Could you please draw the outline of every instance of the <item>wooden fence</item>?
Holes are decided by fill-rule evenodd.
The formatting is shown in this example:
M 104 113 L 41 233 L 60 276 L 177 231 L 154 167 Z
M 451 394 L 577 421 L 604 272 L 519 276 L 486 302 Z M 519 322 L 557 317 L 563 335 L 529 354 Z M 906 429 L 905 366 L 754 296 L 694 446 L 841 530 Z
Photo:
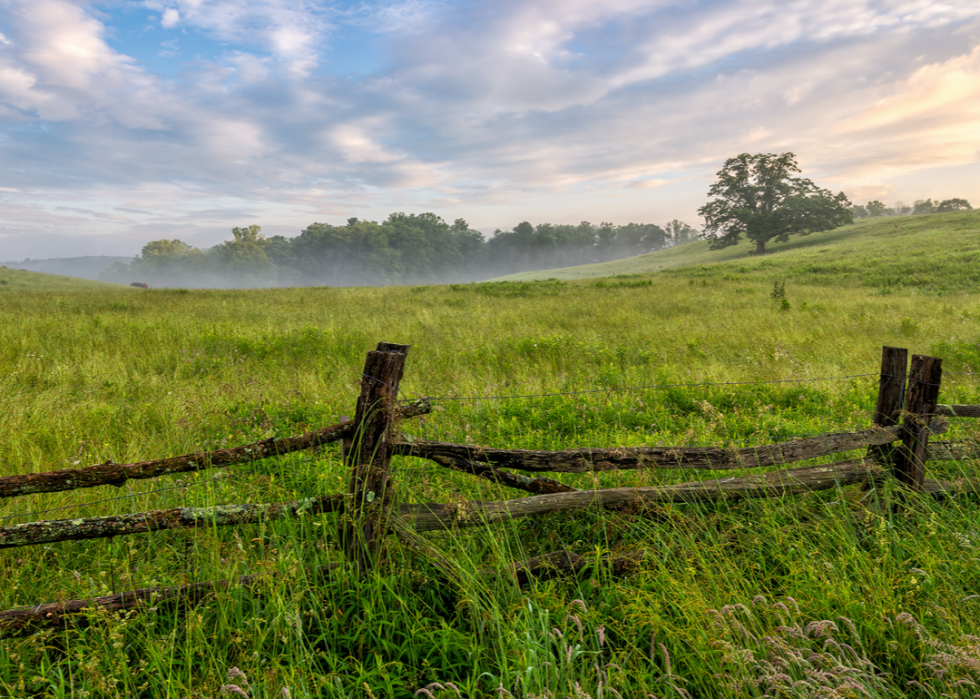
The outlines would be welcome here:
M 414 439 L 396 430 L 400 421 L 431 412 L 430 398 L 395 404 L 409 346 L 381 342 L 367 357 L 354 419 L 298 436 L 269 439 L 239 447 L 131 464 L 104 463 L 86 468 L 0 477 L 0 498 L 109 485 L 120 486 L 131 480 L 230 466 L 341 441 L 349 480 L 347 492 L 287 502 L 170 509 L 109 516 L 34 522 L 0 527 L 0 548 L 109 537 L 174 529 L 227 526 L 337 512 L 339 538 L 346 561 L 363 573 L 379 563 L 386 534 L 390 533 L 427 558 L 450 580 L 459 576 L 452 564 L 439 555 L 419 532 L 479 526 L 552 512 L 596 507 L 641 509 L 656 503 L 685 503 L 778 496 L 830 489 L 852 484 L 874 484 L 893 476 L 908 492 L 942 497 L 957 492 L 980 492 L 980 478 L 962 478 L 954 482 L 925 479 L 927 461 L 980 459 L 980 444 L 929 443 L 929 436 L 943 431 L 946 417 L 980 417 L 980 405 L 938 405 L 942 371 L 939 358 L 914 355 L 909 370 L 907 349 L 883 347 L 878 400 L 870 429 L 854 432 L 832 433 L 774 444 L 738 449 L 687 447 L 596 448 L 559 451 L 512 450 Z M 230 586 L 254 587 L 260 576 L 174 587 L 141 589 L 97 598 L 56 602 L 0 612 L 0 636 L 25 633 L 41 626 L 63 626 L 82 611 L 132 609 L 174 601 L 193 601 Z M 389 462 L 394 455 L 426 458 L 438 465 L 529 493 L 528 497 L 491 502 L 399 504 Z M 540 474 L 659 468 L 721 471 L 783 465 L 865 448 L 865 457 L 827 464 L 662 486 L 580 490 Z M 484 571 L 487 576 L 508 575 L 520 582 L 558 571 L 576 571 L 598 561 L 560 551 L 513 564 L 507 571 Z M 609 554 L 602 562 L 620 571 L 629 568 L 643 553 Z M 313 577 L 328 576 L 335 565 L 312 571 Z

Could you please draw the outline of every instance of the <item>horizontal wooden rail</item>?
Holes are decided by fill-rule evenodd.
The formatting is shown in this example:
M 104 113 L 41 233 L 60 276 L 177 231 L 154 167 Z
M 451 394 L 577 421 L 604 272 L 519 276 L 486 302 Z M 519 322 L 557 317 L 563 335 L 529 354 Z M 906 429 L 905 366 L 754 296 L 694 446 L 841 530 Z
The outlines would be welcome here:
M 354 421 L 346 421 L 303 434 L 284 438 L 272 438 L 237 447 L 197 453 L 138 463 L 118 464 L 111 461 L 83 468 L 0 477 L 0 499 L 31 494 L 65 491 L 107 485 L 121 486 L 129 480 L 144 479 L 240 464 L 319 446 L 353 436 Z M 408 418 L 432 412 L 429 398 L 421 398 L 399 406 L 398 418 Z
M 232 526 L 339 511 L 343 508 L 344 496 L 337 494 L 279 503 L 229 505 L 202 508 L 186 507 L 98 517 L 30 522 L 0 528 L 0 549 L 50 543 L 71 540 L 85 540 L 174 529 Z
M 786 492 L 782 478 L 796 479 L 799 492 L 855 482 L 854 461 L 760 475 L 688 483 L 671 486 L 580 491 L 552 479 L 526 477 L 456 458 L 433 456 L 433 461 L 447 468 L 476 475 L 500 484 L 538 494 L 575 496 L 552 501 L 529 498 L 488 503 L 436 504 L 402 504 L 399 514 L 417 522 L 418 531 L 447 528 L 435 521 L 456 522 L 457 512 L 486 511 L 494 522 L 499 508 L 522 513 L 525 508 L 545 507 L 518 516 L 548 512 L 554 503 L 562 503 L 557 509 L 579 509 L 579 503 L 600 504 L 607 508 L 616 508 L 638 499 L 642 502 L 683 502 L 693 500 L 713 500 L 726 497 L 759 497 Z M 236 504 L 199 508 L 185 507 L 97 517 L 39 521 L 0 527 L 0 549 L 76 540 L 84 540 L 175 529 L 233 526 L 343 511 L 344 495 L 338 494 L 276 503 Z M 929 444 L 929 460 L 963 460 L 980 458 L 980 445 L 964 445 L 939 442 Z M 977 488 L 969 478 L 953 482 L 931 481 L 926 490 L 931 493 L 975 492 Z M 756 488 L 770 489 L 777 482 L 776 491 L 752 494 Z
M 399 442 L 394 445 L 396 454 L 426 458 L 460 459 L 530 472 L 558 472 L 571 473 L 652 468 L 678 469 L 719 470 L 760 467 L 790 463 L 844 452 L 873 445 L 887 444 L 900 439 L 900 426 L 879 427 L 857 432 L 833 433 L 775 444 L 737 449 L 706 447 L 652 447 L 597 449 L 584 448 L 561 451 L 509 450 L 478 446 L 416 440 Z
M 407 523 L 417 531 L 447 530 L 488 525 L 531 516 L 566 510 L 582 510 L 594 507 L 606 508 L 636 504 L 715 502 L 720 500 L 774 497 L 812 492 L 861 483 L 875 484 L 885 479 L 886 473 L 870 461 L 852 460 L 818 466 L 663 486 L 607 489 L 550 494 L 502 501 L 440 504 L 401 505 L 401 513 Z M 925 480 L 923 491 L 936 498 L 959 494 L 980 493 L 980 478 L 961 478 L 953 481 Z
M 927 449 L 927 461 L 958 461 L 975 460 L 980 459 L 980 444 L 973 443 L 929 442 Z
M 980 405 L 945 405 L 941 404 L 937 406 L 935 414 L 939 416 L 976 418 L 980 418 Z
M 932 496 L 940 499 L 946 496 L 952 495 L 972 493 L 980 493 L 980 478 L 968 478 L 964 477 L 951 481 L 925 479 L 923 487 L 923 492 Z
M 401 506 L 402 515 L 411 521 L 416 531 L 440 530 L 491 524 L 551 512 L 636 503 L 641 505 L 670 502 L 680 503 L 707 502 L 729 499 L 773 497 L 827 489 L 857 483 L 873 481 L 884 476 L 884 472 L 864 460 L 853 460 L 818 466 L 663 486 L 647 487 L 631 487 L 558 493 L 501 501 Z

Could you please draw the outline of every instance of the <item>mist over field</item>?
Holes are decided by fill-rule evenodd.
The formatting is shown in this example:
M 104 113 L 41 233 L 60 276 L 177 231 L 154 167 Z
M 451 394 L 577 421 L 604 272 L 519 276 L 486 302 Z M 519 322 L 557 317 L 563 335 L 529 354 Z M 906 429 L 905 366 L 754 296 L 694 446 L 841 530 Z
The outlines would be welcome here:
M 266 237 L 257 225 L 232 229 L 232 239 L 204 251 L 177 240 L 151 241 L 133 261 L 114 263 L 99 276 L 100 280 L 121 283 L 144 282 L 156 287 L 225 288 L 439 284 L 479 281 L 507 274 L 607 261 L 647 253 L 688 242 L 698 238 L 693 228 L 675 219 L 662 227 L 654 224 L 594 225 L 588 222 L 570 225 L 520 223 L 510 231 L 498 231 L 489 239 L 469 227 L 466 221 L 459 218 L 451 225 L 433 213 L 413 214 L 394 213 L 381 223 L 349 219 L 346 225 L 311 224 L 296 238 Z

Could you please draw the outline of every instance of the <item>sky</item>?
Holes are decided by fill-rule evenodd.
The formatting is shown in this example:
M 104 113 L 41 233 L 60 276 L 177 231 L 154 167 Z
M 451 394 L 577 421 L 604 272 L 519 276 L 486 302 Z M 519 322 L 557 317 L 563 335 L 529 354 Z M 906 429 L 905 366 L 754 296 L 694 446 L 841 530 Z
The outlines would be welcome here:
M 663 223 L 676 218 L 700 227 L 696 212 L 724 161 L 741 153 L 795 153 L 805 176 L 857 203 L 962 197 L 980 207 L 980 3 L 973 0 L 370 0 L 0 0 L 0 259 L 137 254 L 148 241 L 174 237 L 202 249 L 230 238 L 231 227 L 259 224 L 266 235 L 295 236 L 313 222 L 343 224 L 350 217 L 381 221 L 393 212 L 434 212 L 449 222 L 461 217 L 478 230 L 510 229 L 519 223 Z

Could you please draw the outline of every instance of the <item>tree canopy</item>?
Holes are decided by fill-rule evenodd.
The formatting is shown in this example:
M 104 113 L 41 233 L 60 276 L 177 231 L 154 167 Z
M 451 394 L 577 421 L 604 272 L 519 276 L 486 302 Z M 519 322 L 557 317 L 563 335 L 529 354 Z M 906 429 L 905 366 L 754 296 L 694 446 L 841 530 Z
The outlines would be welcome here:
M 940 201 L 933 201 L 932 199 L 918 200 L 910 207 L 900 201 L 895 203 L 894 207 L 889 207 L 880 201 L 874 200 L 863 206 L 857 204 L 851 208 L 854 218 L 861 218 L 891 216 L 922 215 L 971 210 L 973 206 L 964 198 L 953 198 Z
M 460 217 L 450 225 L 435 213 L 408 214 L 396 211 L 381 223 L 350 217 L 344 226 L 314 222 L 293 238 L 278 235 L 266 238 L 258 224 L 232 228 L 232 238 L 203 252 L 176 239 L 149 242 L 130 264 L 116 264 L 101 275 L 105 281 L 128 282 L 138 278 L 156 286 L 262 286 L 444 283 L 478 280 L 515 272 L 606 261 L 649 252 L 694 240 L 697 232 L 684 222 L 673 220 L 664 227 L 651 223 L 595 224 L 584 221 L 576 225 L 521 222 L 510 231 L 498 231 L 488 240 Z
M 943 201 L 937 205 L 935 211 L 938 213 L 968 210 L 972 210 L 972 207 L 967 200 L 960 198 L 951 198 Z
M 790 175 L 800 171 L 793 153 L 778 154 L 742 154 L 726 161 L 708 195 L 715 198 L 697 211 L 706 221 L 704 237 L 708 240 L 711 249 L 720 249 L 736 244 L 744 237 L 756 244 L 756 253 L 766 253 L 766 243 L 772 241 L 785 242 L 790 235 L 802 235 L 832 229 L 854 221 L 850 203 L 842 191 L 835 195 L 828 190 L 817 187 L 811 180 Z

